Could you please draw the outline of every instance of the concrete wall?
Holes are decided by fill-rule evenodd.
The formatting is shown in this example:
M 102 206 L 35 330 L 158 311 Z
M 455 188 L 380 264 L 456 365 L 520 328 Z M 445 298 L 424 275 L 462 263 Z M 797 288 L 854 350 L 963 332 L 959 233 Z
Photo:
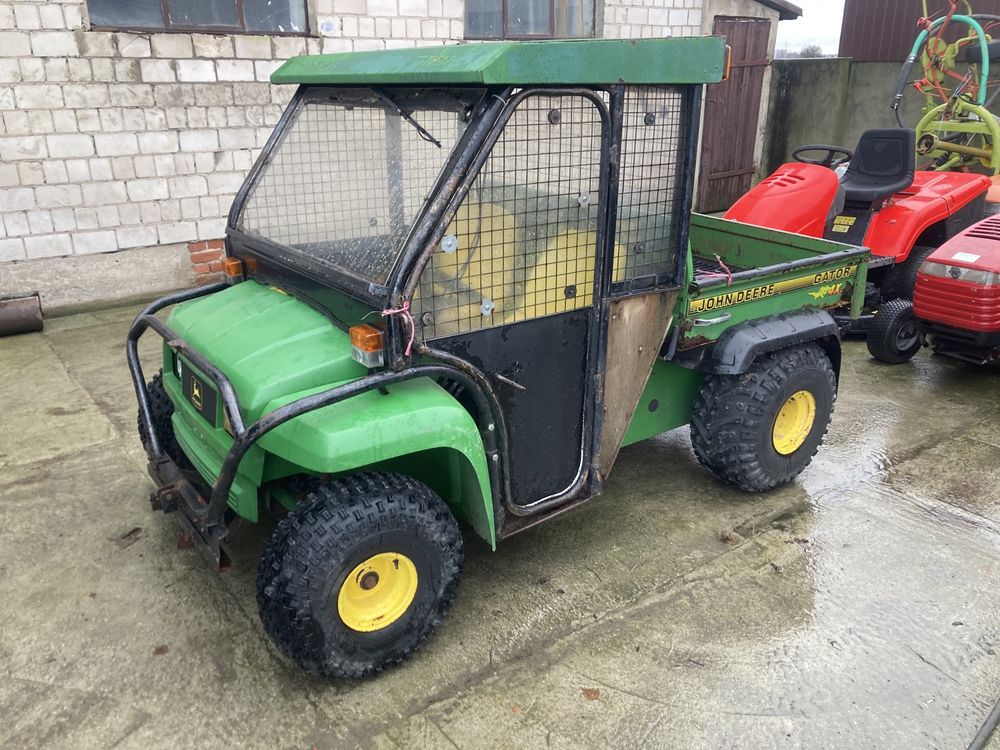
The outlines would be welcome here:
M 0 263 L 0 294 L 21 291 L 38 292 L 44 314 L 64 314 L 105 307 L 112 303 L 126 304 L 146 301 L 164 292 L 193 286 L 197 281 L 187 243 L 130 249 L 126 251 L 77 256 L 45 258 L 22 262 Z
M 866 129 L 898 126 L 889 107 L 895 88 L 900 65 L 896 63 L 857 62 L 844 58 L 824 59 L 778 60 L 773 62 L 767 122 L 772 125 L 765 130 L 761 173 L 766 175 L 791 158 L 791 151 L 799 145 L 822 143 L 854 149 L 862 132 Z M 923 99 L 911 93 L 904 98 L 904 122 L 913 127 L 918 120 Z

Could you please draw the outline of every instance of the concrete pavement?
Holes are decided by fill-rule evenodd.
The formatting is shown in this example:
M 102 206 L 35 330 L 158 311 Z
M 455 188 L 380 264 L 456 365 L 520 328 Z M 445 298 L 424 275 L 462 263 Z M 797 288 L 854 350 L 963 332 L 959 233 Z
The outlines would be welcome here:
M 870 361 L 862 343 L 847 342 L 841 393 L 827 443 L 798 483 L 764 496 L 747 496 L 720 486 L 698 467 L 683 429 L 625 450 L 603 496 L 573 513 L 501 544 L 496 554 L 467 534 L 467 563 L 457 605 L 439 632 L 410 662 L 377 678 L 354 684 L 320 680 L 300 673 L 269 644 L 256 618 L 254 566 L 274 522 L 242 531 L 234 546 L 235 570 L 216 576 L 192 550 L 178 550 L 176 521 L 148 510 L 144 457 L 135 434 L 135 405 L 121 349 L 132 308 L 50 319 L 44 333 L 0 339 L 0 747 L 337 747 L 965 748 L 1000 692 L 1000 374 L 920 354 L 913 364 L 890 369 Z M 159 349 L 150 338 L 143 349 L 152 367 Z

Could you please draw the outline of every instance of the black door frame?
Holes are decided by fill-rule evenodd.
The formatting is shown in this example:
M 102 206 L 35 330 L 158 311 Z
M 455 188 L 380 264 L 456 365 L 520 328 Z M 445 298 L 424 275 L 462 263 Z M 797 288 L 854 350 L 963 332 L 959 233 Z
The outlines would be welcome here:
M 487 135 L 482 141 L 442 212 L 433 218 L 437 220 L 422 242 L 423 249 L 419 255 L 411 256 L 390 282 L 393 290 L 392 300 L 411 300 L 424 268 L 470 190 L 507 124 L 521 102 L 532 96 L 575 96 L 585 98 L 592 103 L 601 119 L 601 168 L 599 178 L 600 201 L 597 219 L 594 292 L 588 322 L 586 368 L 584 390 L 580 464 L 575 481 L 562 491 L 524 505 L 515 504 L 511 493 L 510 434 L 502 414 L 496 415 L 495 427 L 503 419 L 500 437 L 507 511 L 516 516 L 534 515 L 572 499 L 586 489 L 591 478 L 590 466 L 600 426 L 603 385 L 603 367 L 599 364 L 605 353 L 605 342 L 601 332 L 607 323 L 607 306 L 613 259 L 608 250 L 612 200 L 617 196 L 611 169 L 617 170 L 617 155 L 620 149 L 620 127 L 615 128 L 611 112 L 600 91 L 592 88 L 526 88 L 512 95 L 506 90 L 502 110 Z M 433 343 L 421 347 L 428 356 L 447 355 L 447 361 L 460 361 L 485 380 L 485 375 L 463 360 L 439 349 Z M 397 348 L 405 339 L 404 335 L 393 335 Z M 397 351 L 400 363 L 405 362 L 402 351 Z M 617 101 L 620 109 L 621 99 L 613 95 L 612 102 Z

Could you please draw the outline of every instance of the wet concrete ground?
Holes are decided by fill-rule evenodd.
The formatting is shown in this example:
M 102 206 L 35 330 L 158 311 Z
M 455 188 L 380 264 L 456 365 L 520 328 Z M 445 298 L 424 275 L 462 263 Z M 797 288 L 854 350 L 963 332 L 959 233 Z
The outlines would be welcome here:
M 503 543 L 496 554 L 468 534 L 466 570 L 457 605 L 440 631 L 411 662 L 378 678 L 354 684 L 319 680 L 300 673 L 270 646 L 257 620 L 253 589 L 254 565 L 272 525 L 249 529 L 235 544 L 236 569 L 219 577 L 192 550 L 177 550 L 175 520 L 148 511 L 148 482 L 135 432 L 135 407 L 121 349 L 132 309 L 49 320 L 46 333 L 0 339 L 0 747 L 338 747 L 965 748 L 1000 694 L 1000 374 L 921 354 L 912 365 L 891 368 L 871 362 L 862 343 L 847 342 L 840 399 L 826 446 L 798 483 L 765 496 L 746 496 L 718 485 L 698 467 L 683 429 L 625 450 L 602 498 L 558 520 Z M 144 351 L 155 362 L 158 347 L 150 340 Z

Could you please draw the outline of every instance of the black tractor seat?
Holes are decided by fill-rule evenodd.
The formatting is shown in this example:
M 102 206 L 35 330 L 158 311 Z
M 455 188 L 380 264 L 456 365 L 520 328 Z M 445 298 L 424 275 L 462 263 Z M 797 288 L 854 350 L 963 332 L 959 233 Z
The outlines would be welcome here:
M 982 62 L 982 53 L 979 43 L 967 45 L 963 50 L 962 55 L 962 61 L 973 64 L 978 64 Z M 987 48 L 990 62 L 994 62 L 1000 60 L 1000 41 L 987 42 Z
M 916 164 L 916 138 L 914 129 L 872 129 L 863 133 L 845 174 L 841 180 L 847 203 L 881 204 L 885 199 L 909 187 L 913 182 Z

